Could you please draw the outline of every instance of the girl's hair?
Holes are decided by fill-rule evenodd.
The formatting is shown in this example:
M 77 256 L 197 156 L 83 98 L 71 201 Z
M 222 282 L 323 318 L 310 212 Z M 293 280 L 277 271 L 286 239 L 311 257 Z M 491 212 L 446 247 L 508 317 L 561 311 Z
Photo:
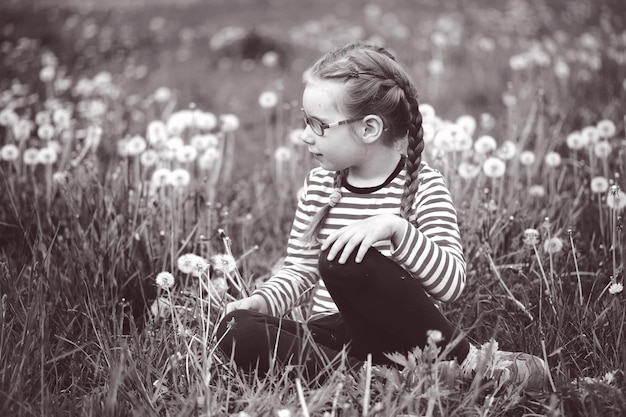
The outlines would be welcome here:
M 398 63 L 393 55 L 382 47 L 360 43 L 352 43 L 327 53 L 303 74 L 305 83 L 315 80 L 331 80 L 345 82 L 344 97 L 339 97 L 337 104 L 348 118 L 358 118 L 373 114 L 378 115 L 382 120 L 386 132 L 383 139 L 390 144 L 407 136 L 407 156 L 405 160 L 406 177 L 401 204 L 401 216 L 406 219 L 410 214 L 418 186 L 418 176 L 422 152 L 424 148 L 422 117 L 418 107 L 417 92 L 406 69 Z M 313 218 L 302 239 L 306 241 L 313 241 L 317 235 L 328 212 L 335 202 L 332 198 L 328 205 L 320 209 Z M 334 186 L 338 191 L 348 170 L 335 172 Z

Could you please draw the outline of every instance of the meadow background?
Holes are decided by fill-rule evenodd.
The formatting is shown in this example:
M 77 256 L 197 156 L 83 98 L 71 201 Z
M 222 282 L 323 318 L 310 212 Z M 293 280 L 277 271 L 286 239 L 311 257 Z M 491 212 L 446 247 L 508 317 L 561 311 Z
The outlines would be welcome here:
M 227 0 L 84 1 L 3 0 L 0 11 L 0 415 L 191 416 L 401 415 L 626 416 L 625 373 L 626 369 L 623 214 L 626 167 L 626 8 L 621 0 L 443 1 L 429 0 L 349 1 Z M 317 381 L 305 380 L 296 368 L 262 377 L 240 374 L 216 348 L 213 332 L 226 303 L 250 291 L 281 263 L 298 191 L 313 162 L 299 141 L 301 72 L 330 47 L 356 39 L 387 45 L 412 72 L 420 92 L 426 142 L 425 159 L 444 173 L 457 205 L 468 265 L 468 285 L 463 299 L 441 308 L 478 345 L 495 339 L 501 348 L 544 356 L 550 367 L 551 389 L 541 394 L 496 385 L 480 376 L 471 381 L 440 373 L 438 353 L 433 345 L 400 359 L 398 369 L 365 367 L 348 373 L 339 357 Z

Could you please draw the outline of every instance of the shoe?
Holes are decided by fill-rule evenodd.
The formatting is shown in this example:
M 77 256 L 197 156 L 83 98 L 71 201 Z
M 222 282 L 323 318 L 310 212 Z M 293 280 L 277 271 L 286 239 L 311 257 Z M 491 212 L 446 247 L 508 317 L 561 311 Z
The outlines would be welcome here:
M 549 386 L 549 370 L 543 359 L 528 353 L 499 351 L 497 342 L 492 341 L 482 345 L 480 349 L 470 344 L 470 350 L 467 356 L 460 366 L 462 375 L 466 378 L 475 376 L 479 374 L 483 377 L 496 381 L 499 388 L 515 384 L 521 388 L 536 391 L 546 391 Z

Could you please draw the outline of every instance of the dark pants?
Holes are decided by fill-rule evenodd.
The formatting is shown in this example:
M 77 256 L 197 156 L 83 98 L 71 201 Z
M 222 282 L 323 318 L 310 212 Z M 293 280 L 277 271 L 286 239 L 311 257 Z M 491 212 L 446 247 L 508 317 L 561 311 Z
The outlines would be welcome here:
M 217 334 L 221 350 L 228 355 L 232 355 L 237 365 L 247 370 L 257 367 L 260 373 L 266 373 L 274 357 L 278 364 L 301 364 L 308 375 L 314 375 L 320 372 L 322 365 L 335 357 L 345 345 L 353 362 L 365 360 L 368 354 L 372 353 L 372 362 L 379 364 L 390 364 L 384 353 L 397 352 L 406 353 L 416 347 L 424 347 L 427 343 L 427 331 L 439 330 L 443 336 L 442 348 L 458 335 L 458 331 L 442 314 L 421 286 L 409 273 L 396 263 L 372 248 L 360 263 L 354 262 L 354 252 L 345 264 L 337 263 L 338 255 L 332 263 L 327 260 L 327 251 L 321 254 L 319 262 L 320 274 L 340 313 L 303 323 L 245 310 L 237 310 L 230 313 L 220 323 Z M 448 359 L 456 359 L 459 363 L 468 355 L 469 342 L 463 337 L 451 350 Z

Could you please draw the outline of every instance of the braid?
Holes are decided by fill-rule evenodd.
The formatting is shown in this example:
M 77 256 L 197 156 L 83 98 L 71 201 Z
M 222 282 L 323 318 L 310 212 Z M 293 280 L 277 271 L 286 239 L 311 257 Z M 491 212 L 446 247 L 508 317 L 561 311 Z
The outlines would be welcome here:
M 334 192 L 329 196 L 329 200 L 327 204 L 316 212 L 311 221 L 307 229 L 301 237 L 302 242 L 314 243 L 317 236 L 322 227 L 323 222 L 331 208 L 335 206 L 335 205 L 341 197 L 341 193 L 340 192 L 343 179 L 347 174 L 347 170 L 336 171 L 334 175 L 333 184 Z
M 409 106 L 415 113 L 413 120 L 408 130 L 408 135 L 407 156 L 405 164 L 406 170 L 406 176 L 401 205 L 401 214 L 406 220 L 411 212 L 415 197 L 419 184 L 418 177 L 424 146 L 422 120 L 422 116 L 419 110 L 417 100 L 412 96 L 407 96 L 407 101 Z

